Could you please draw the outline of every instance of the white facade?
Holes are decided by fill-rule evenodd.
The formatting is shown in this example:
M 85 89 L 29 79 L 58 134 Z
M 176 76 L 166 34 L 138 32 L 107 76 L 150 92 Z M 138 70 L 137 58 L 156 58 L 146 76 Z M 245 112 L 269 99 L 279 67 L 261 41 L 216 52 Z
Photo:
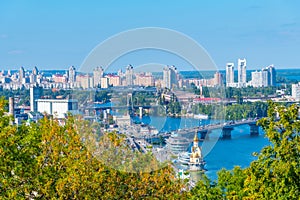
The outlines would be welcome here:
M 126 84 L 128 86 L 132 86 L 134 84 L 133 77 L 134 73 L 133 68 L 130 64 L 129 67 L 128 65 L 125 72 Z
M 74 83 L 76 80 L 76 70 L 74 66 L 72 66 L 69 68 L 68 75 L 69 83 Z
M 177 83 L 177 78 L 176 74 L 177 74 L 175 66 L 171 66 L 171 67 L 168 66 L 163 68 L 163 86 L 167 88 L 172 89 L 174 84 L 175 86 Z
M 272 66 L 270 66 L 265 68 L 260 71 L 251 72 L 252 79 L 251 80 L 249 85 L 255 87 L 265 87 L 272 86 L 276 85 L 276 75 L 275 68 Z
M 269 86 L 270 79 L 269 75 L 269 71 L 266 69 L 264 69 L 260 72 L 262 73 L 261 77 L 262 76 L 261 80 L 262 84 L 262 87 L 266 87 Z
M 234 83 L 234 63 L 227 63 L 226 66 L 226 86 L 229 87 L 233 87 Z
M 251 85 L 254 87 L 262 87 L 262 72 L 260 71 L 254 71 L 256 72 L 251 72 L 252 79 L 251 81 Z
M 107 77 L 103 77 L 102 79 L 101 77 L 101 84 L 100 82 L 101 88 L 108 88 L 109 86 L 109 79 Z
M 19 82 L 21 83 L 25 83 L 25 71 L 23 67 L 21 67 L 19 71 Z
M 241 87 L 245 87 L 246 83 L 246 59 L 238 59 L 238 86 Z
M 52 115 L 57 118 L 64 118 L 65 116 L 68 112 L 72 112 L 73 113 L 78 111 L 78 101 L 73 99 L 38 99 L 37 101 L 36 99 L 37 105 L 37 111 L 42 113 L 46 113 Z
M 292 96 L 296 101 L 300 101 L 300 82 L 296 84 L 292 84 Z
M 103 76 L 104 71 L 102 67 L 96 67 L 93 71 L 94 87 L 97 87 L 100 83 L 101 85 L 101 79 Z
M 93 88 L 94 84 L 93 77 L 89 75 L 86 75 L 82 77 L 80 81 L 80 83 L 81 87 L 85 89 L 89 88 Z

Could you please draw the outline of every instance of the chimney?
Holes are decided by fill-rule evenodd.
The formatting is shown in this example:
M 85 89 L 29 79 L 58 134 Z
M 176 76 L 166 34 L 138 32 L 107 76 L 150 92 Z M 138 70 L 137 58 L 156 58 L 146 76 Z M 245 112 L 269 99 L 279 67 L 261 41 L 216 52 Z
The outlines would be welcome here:
M 14 116 L 14 97 L 9 97 L 9 114 L 13 116 Z

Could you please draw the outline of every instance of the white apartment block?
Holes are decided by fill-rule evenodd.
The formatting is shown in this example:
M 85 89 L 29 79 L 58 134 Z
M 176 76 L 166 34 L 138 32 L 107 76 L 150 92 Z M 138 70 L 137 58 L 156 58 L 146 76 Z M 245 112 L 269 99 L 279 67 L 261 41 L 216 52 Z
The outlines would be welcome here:
M 300 82 L 296 84 L 292 84 L 292 99 L 293 97 L 296 101 L 300 101 Z
M 226 86 L 229 87 L 233 87 L 234 83 L 234 63 L 227 63 L 226 66 Z
M 245 87 L 246 85 L 246 60 L 245 58 L 243 59 L 238 59 L 238 87 Z

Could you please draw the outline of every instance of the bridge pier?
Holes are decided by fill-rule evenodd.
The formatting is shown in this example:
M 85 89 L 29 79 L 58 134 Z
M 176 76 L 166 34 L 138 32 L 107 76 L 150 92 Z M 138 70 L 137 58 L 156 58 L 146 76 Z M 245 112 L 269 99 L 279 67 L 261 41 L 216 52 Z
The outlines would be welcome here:
M 250 134 L 251 136 L 255 136 L 259 135 L 259 126 L 255 123 L 257 122 L 252 122 L 248 124 L 250 127 Z
M 200 133 L 200 136 L 201 140 L 208 139 L 208 133 L 207 135 L 208 131 L 206 128 L 205 130 L 201 130 L 197 133 Z
M 230 126 L 224 126 L 222 129 L 222 138 L 225 139 L 231 139 L 231 132 L 234 128 Z

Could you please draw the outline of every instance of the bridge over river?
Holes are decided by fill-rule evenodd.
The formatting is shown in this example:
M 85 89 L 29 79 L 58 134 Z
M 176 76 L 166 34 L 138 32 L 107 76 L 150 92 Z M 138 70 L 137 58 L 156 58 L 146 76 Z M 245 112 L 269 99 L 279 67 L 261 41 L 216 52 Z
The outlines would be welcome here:
M 209 134 L 212 130 L 221 129 L 222 131 L 222 138 L 226 139 L 230 139 L 231 137 L 231 132 L 234 128 L 235 127 L 248 124 L 250 127 L 250 135 L 258 135 L 259 133 L 259 127 L 257 124 L 257 119 L 245 119 L 247 120 L 243 120 L 232 122 L 228 122 L 223 124 L 221 123 L 205 125 L 206 126 L 199 126 L 190 128 L 180 129 L 174 132 L 178 135 L 187 138 L 193 138 L 194 134 L 197 132 L 200 137 L 201 140 L 207 139 Z

